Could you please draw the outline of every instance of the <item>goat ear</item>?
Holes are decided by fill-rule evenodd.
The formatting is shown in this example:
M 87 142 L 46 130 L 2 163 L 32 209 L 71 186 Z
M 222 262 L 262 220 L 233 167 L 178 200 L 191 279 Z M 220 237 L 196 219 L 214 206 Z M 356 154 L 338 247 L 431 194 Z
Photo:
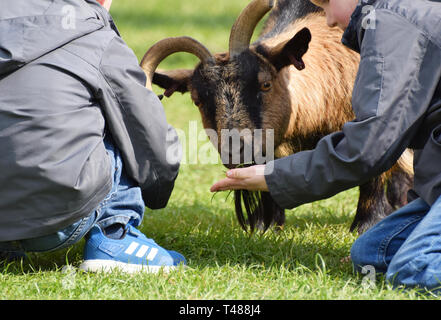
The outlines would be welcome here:
M 303 28 L 291 39 L 286 42 L 280 44 L 274 48 L 270 49 L 260 46 L 257 49 L 257 51 L 267 57 L 274 66 L 279 71 L 286 66 L 293 65 L 299 70 L 305 69 L 305 64 L 302 58 L 307 51 L 312 37 L 309 28 Z
M 155 72 L 153 79 L 153 83 L 159 86 L 164 89 L 165 89 L 164 96 L 169 97 L 177 91 L 183 93 L 189 92 L 188 85 L 193 74 L 194 70 L 186 69 L 176 69 L 178 70 L 164 71 L 159 71 Z

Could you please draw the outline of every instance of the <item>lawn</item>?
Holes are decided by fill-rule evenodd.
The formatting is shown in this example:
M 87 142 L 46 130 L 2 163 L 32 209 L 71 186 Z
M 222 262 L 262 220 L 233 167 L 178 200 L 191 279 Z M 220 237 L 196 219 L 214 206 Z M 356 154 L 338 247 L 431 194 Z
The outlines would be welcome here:
M 172 196 L 166 209 L 155 211 L 147 209 L 141 230 L 165 248 L 179 251 L 187 257 L 189 267 L 169 274 L 148 275 L 98 274 L 84 274 L 75 270 L 81 262 L 83 241 L 68 250 L 43 254 L 31 254 L 29 260 L 0 266 L 0 299 L 293 299 L 431 299 L 431 295 L 420 295 L 415 291 L 393 290 L 378 276 L 373 286 L 354 273 L 350 264 L 340 262 L 349 252 L 356 235 L 348 231 L 355 211 L 358 194 L 357 189 L 347 191 L 330 199 L 302 206 L 287 212 L 287 222 L 283 231 L 270 230 L 264 234 L 249 235 L 241 230 L 236 220 L 232 200 L 226 193 L 210 194 L 209 187 L 225 174 L 222 165 L 187 164 L 182 166 Z M 115 0 L 111 11 L 124 39 L 140 59 L 152 44 L 165 37 L 185 35 L 195 37 L 214 52 L 227 50 L 230 29 L 235 19 L 248 0 L 226 0 L 218 1 L 192 0 L 189 6 L 187 1 L 169 0 Z M 200 131 L 202 126 L 197 108 L 190 101 L 189 95 L 178 95 L 163 101 L 169 123 L 178 129 L 188 132 L 189 124 L 196 121 Z M 197 61 L 192 55 L 178 54 L 167 59 L 160 67 L 166 69 L 178 67 L 191 68 Z

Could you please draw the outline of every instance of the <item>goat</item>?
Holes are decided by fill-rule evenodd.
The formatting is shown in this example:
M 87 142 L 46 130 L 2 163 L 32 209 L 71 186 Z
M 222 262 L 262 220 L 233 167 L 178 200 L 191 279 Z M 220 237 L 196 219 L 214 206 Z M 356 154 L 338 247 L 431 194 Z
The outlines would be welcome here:
M 229 52 L 214 55 L 198 41 L 188 37 L 168 38 L 158 42 L 147 51 L 140 64 L 147 76 L 146 86 L 151 89 L 154 83 L 165 89 L 164 96 L 169 97 L 175 92 L 190 92 L 194 104 L 199 107 L 204 128 L 210 128 L 216 131 L 221 138 L 221 129 L 274 129 L 274 153 L 276 158 L 284 157 L 299 151 L 313 149 L 320 138 L 332 132 L 340 130 L 345 123 L 354 119 L 351 103 L 352 90 L 359 64 L 359 55 L 341 44 L 342 30 L 327 27 L 324 12 L 306 0 L 281 0 L 272 11 L 258 40 L 250 46 L 252 35 L 258 23 L 274 6 L 274 0 L 254 0 L 244 9 L 232 28 L 229 45 Z M 412 153 L 407 150 L 391 170 L 360 186 L 360 192 L 356 214 L 350 230 L 357 230 L 360 234 L 389 214 L 395 209 L 407 203 L 406 195 L 413 182 Z M 235 209 L 240 225 L 247 231 L 247 223 L 252 232 L 257 225 L 266 230 L 272 223 L 281 226 L 285 223 L 285 213 L 266 192 L 235 191 Z M 189 52 L 201 59 L 195 69 L 155 72 L 160 62 L 168 56 L 177 52 Z M 222 142 L 220 138 L 216 146 L 220 152 Z M 235 167 L 227 161 L 223 161 L 227 168 Z M 243 206 L 248 216 L 245 220 Z

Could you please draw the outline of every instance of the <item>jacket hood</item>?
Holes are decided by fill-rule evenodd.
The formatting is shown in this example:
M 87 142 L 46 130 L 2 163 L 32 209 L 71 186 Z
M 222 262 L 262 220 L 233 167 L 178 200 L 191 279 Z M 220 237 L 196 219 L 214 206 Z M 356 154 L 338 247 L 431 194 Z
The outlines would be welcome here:
M 102 28 L 106 24 L 105 10 L 94 0 L 0 0 L 0 75 L 12 72 L 26 64 L 44 55 L 49 52 L 85 35 Z

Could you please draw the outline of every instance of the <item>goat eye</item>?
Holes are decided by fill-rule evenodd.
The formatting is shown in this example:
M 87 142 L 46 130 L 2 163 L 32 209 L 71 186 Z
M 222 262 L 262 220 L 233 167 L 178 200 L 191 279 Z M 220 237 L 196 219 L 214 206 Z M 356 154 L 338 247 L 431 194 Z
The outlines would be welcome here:
M 265 92 L 269 91 L 270 90 L 272 86 L 270 82 L 265 82 L 261 84 L 261 90 Z
M 194 103 L 197 107 L 201 108 L 199 107 L 202 107 L 202 103 L 198 100 L 195 100 L 197 101 L 194 101 Z

